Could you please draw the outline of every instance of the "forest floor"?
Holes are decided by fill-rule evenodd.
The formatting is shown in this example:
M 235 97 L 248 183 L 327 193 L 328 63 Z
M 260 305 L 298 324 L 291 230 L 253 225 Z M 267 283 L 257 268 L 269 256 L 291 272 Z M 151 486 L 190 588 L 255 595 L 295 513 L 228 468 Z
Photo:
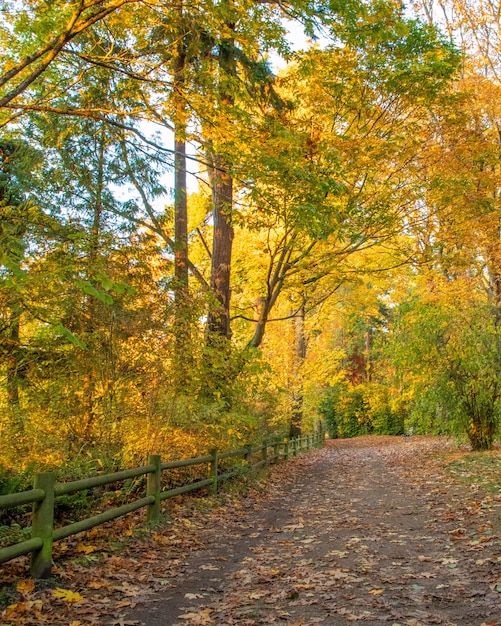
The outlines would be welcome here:
M 501 451 L 476 456 L 443 439 L 427 437 L 367 437 L 327 442 L 326 447 L 272 467 L 270 477 L 245 493 L 228 493 L 215 499 L 183 500 L 172 513 L 172 519 L 156 528 L 131 529 L 131 521 L 89 533 L 82 541 L 66 547 L 58 557 L 54 580 L 40 584 L 21 577 L 23 562 L 11 564 L 0 579 L 12 592 L 11 603 L 2 613 L 1 625 L 47 624 L 77 626 L 91 624 L 165 626 L 255 626 L 270 624 L 344 626 L 353 622 L 396 626 L 443 625 L 501 626 Z

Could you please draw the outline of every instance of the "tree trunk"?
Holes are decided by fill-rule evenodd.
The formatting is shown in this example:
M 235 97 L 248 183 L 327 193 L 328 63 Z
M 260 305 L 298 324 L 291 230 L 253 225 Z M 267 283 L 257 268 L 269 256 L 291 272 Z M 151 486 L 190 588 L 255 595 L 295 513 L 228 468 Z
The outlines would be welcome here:
M 297 386 L 292 395 L 292 413 L 290 427 L 290 438 L 301 435 L 302 430 L 303 410 L 303 395 L 302 368 L 306 357 L 307 345 L 305 335 L 305 306 L 303 304 L 294 318 L 295 329 L 296 333 L 296 341 L 294 367 L 294 376 Z
M 233 192 L 233 181 L 228 171 L 230 166 L 222 155 L 211 153 L 210 158 L 212 166 L 209 173 L 212 190 L 213 210 L 213 240 L 211 274 L 210 284 L 215 297 L 209 308 L 207 329 L 209 344 L 216 337 L 231 338 L 230 322 L 230 301 L 231 295 L 230 280 L 233 238 L 234 234 L 232 224 Z M 220 91 L 220 96 L 223 109 L 230 109 L 233 104 L 233 98 L 228 83 L 236 74 L 235 50 L 233 38 L 223 39 L 219 47 Z M 229 31 L 234 30 L 235 25 L 227 21 L 225 25 Z
M 373 330 L 370 324 L 370 320 L 368 320 L 364 339 L 365 343 L 365 362 L 366 382 L 370 383 L 372 379 L 372 359 L 373 337 Z
M 213 159 L 214 166 L 211 173 L 211 181 L 213 197 L 213 242 L 210 286 L 215 296 L 215 302 L 211 304 L 208 317 L 208 327 L 209 337 L 216 335 L 230 338 L 231 334 L 230 325 L 230 300 L 231 296 L 230 279 L 232 252 L 232 246 L 234 234 L 232 224 L 232 211 L 233 189 L 232 179 L 225 169 L 222 157 L 216 155 Z
M 25 431 L 21 410 L 20 403 L 19 383 L 22 372 L 21 352 L 20 339 L 21 310 L 18 301 L 9 305 L 10 312 L 9 319 L 9 324 L 7 332 L 7 342 L 6 370 L 8 411 L 9 421 L 14 435 L 18 438 L 22 437 Z M 16 445 L 21 442 L 17 439 Z
M 493 444 L 495 431 L 496 431 L 496 419 L 490 416 L 475 414 L 468 429 L 468 437 L 473 451 L 481 451 L 490 450 Z
M 18 445 L 24 432 L 24 423 L 20 409 L 20 401 L 19 384 L 22 368 L 20 339 L 21 317 L 22 310 L 20 299 L 14 289 L 8 295 L 6 308 L 8 312 L 5 338 L 3 342 L 5 346 L 6 384 L 9 422 Z M 0 144 L 0 170 L 3 180 L 0 186 L 0 204 L 18 206 L 18 200 L 11 193 L 11 164 L 16 152 L 16 145 L 8 143 Z M 6 235 L 20 240 L 25 238 L 27 229 L 25 223 L 20 221 L 15 225 L 6 220 Z M 23 253 L 14 247 L 11 254 L 16 261 L 21 262 Z
M 175 280 L 175 294 L 176 300 L 181 302 L 185 299 L 188 286 L 188 226 L 186 178 L 186 145 L 184 139 L 184 130 L 176 128 L 175 151 Z
M 183 92 L 185 79 L 184 75 L 186 64 L 186 50 L 182 37 L 177 48 L 177 53 L 174 63 L 174 91 L 173 102 L 175 113 L 175 118 L 174 197 L 174 239 L 175 271 L 174 294 L 175 303 L 174 316 L 175 335 L 173 376 L 176 389 L 184 389 L 190 372 L 192 360 L 191 329 L 191 311 L 189 301 L 188 242 L 187 174 L 186 157 L 186 105 Z M 180 10 L 182 24 L 182 6 Z
M 91 348 L 82 356 L 83 372 L 82 390 L 83 389 L 81 410 L 83 414 L 81 426 L 78 430 L 80 438 L 79 445 L 92 443 L 94 427 L 97 418 L 96 411 L 96 384 L 97 376 L 95 359 L 102 357 L 100 349 L 100 342 L 96 336 L 97 326 L 97 317 L 99 310 L 99 301 L 92 295 L 88 295 L 85 304 L 83 330 L 86 344 Z M 98 168 L 94 202 L 86 268 L 87 280 L 94 284 L 93 278 L 98 268 L 98 260 L 100 249 L 100 242 L 102 226 L 104 179 L 106 136 L 106 130 L 103 122 L 99 138 L 99 159 L 97 164 Z

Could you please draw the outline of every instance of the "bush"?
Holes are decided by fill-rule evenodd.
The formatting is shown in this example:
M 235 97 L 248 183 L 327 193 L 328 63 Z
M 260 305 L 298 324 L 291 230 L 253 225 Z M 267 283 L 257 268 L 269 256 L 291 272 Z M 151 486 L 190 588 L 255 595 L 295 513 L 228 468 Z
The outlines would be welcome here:
M 395 435 L 403 434 L 405 413 L 403 406 L 392 402 L 389 389 L 384 385 L 377 383 L 363 383 L 359 385 L 352 385 L 345 381 L 328 388 L 320 404 L 319 409 L 324 418 L 330 436 L 334 438 L 346 438 L 368 434 Z

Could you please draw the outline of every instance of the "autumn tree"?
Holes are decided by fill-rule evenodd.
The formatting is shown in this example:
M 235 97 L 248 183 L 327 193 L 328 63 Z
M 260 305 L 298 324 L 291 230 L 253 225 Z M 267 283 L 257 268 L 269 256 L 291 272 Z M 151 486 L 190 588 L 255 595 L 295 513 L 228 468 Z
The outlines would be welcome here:
M 352 254 L 388 240 L 401 228 L 414 198 L 421 193 L 419 171 L 429 108 L 456 68 L 455 52 L 417 24 L 409 24 L 390 12 L 388 23 L 394 26 L 394 42 L 382 44 L 379 31 L 359 42 L 359 49 L 350 41 L 326 50 L 313 49 L 301 56 L 279 82 L 285 101 L 289 100 L 291 108 L 274 113 L 266 111 L 257 129 L 263 149 L 258 152 L 250 148 L 245 154 L 253 164 L 260 158 L 259 168 L 248 171 L 252 185 L 248 193 L 248 207 L 242 211 L 242 220 L 251 227 L 265 233 L 261 244 L 270 260 L 261 280 L 259 316 L 250 345 L 256 348 L 261 343 L 268 318 L 285 283 L 296 284 L 303 290 L 335 275 L 342 276 Z M 421 100 L 426 92 L 428 101 Z

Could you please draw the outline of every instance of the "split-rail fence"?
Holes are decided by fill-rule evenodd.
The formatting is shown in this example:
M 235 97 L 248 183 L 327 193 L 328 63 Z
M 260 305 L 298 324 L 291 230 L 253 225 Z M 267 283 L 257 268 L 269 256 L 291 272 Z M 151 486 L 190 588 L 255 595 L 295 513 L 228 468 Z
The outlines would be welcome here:
M 150 455 L 147 465 L 122 471 L 59 484 L 53 472 L 35 474 L 32 490 L 0 496 L 0 509 L 33 504 L 31 519 L 31 538 L 0 549 L 0 563 L 31 553 L 30 575 L 34 578 L 47 578 L 51 572 L 53 542 L 63 539 L 128 514 L 140 508 L 147 507 L 146 516 L 147 521 L 157 520 L 160 515 L 160 503 L 169 498 L 204 488 L 211 494 L 216 494 L 220 482 L 237 476 L 246 469 L 259 468 L 323 445 L 325 434 L 321 431 L 314 434 L 302 436 L 288 440 L 268 442 L 255 446 L 250 445 L 237 450 L 222 452 L 213 448 L 207 456 L 163 462 L 159 455 Z M 112 508 L 94 516 L 54 529 L 54 514 L 57 497 L 63 496 L 118 482 L 136 478 L 147 475 L 145 496 L 121 506 Z M 164 491 L 161 487 L 162 471 L 197 466 L 206 466 L 206 478 Z M 220 462 L 227 459 L 240 459 L 240 465 L 227 471 L 220 472 Z

